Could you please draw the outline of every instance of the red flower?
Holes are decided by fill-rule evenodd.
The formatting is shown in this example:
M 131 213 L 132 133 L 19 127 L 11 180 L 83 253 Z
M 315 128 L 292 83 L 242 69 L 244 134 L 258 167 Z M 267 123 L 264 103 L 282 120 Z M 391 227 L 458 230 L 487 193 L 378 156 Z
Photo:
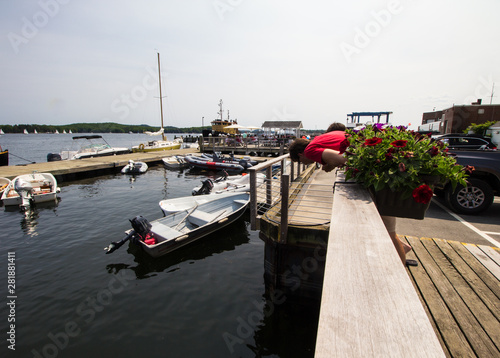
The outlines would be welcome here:
M 439 149 L 435 146 L 434 146 L 428 151 L 431 156 L 432 157 L 433 157 L 439 154 Z
M 415 201 L 418 203 L 426 204 L 429 203 L 432 198 L 433 194 L 433 192 L 431 188 L 427 185 L 423 184 L 413 190 L 412 195 Z
M 396 140 L 391 143 L 391 145 L 395 147 L 400 148 L 406 147 L 408 141 L 406 140 Z
M 345 139 L 340 143 L 339 148 L 340 154 L 343 154 L 349 146 L 350 144 L 348 139 L 347 138 Z
M 374 138 L 366 139 L 364 144 L 367 146 L 375 146 L 381 143 L 382 141 L 382 139 L 377 137 L 372 137 Z
M 404 163 L 399 163 L 398 168 L 400 172 L 402 172 L 406 171 L 406 168 Z
M 385 155 L 385 159 L 387 160 L 391 160 L 393 159 L 393 155 L 391 153 L 387 152 Z

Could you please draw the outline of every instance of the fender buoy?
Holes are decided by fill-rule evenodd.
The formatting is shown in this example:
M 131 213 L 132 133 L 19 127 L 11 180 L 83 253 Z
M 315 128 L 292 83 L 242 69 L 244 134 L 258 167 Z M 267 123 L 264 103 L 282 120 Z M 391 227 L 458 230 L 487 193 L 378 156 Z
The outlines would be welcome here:
M 141 143 L 139 146 L 139 149 L 142 150 L 144 149 L 144 144 Z

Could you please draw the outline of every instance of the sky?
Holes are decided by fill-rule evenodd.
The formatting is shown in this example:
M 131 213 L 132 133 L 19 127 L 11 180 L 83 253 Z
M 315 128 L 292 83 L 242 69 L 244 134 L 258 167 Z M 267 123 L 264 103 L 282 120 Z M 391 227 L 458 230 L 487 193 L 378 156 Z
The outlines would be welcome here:
M 223 100 L 223 118 L 235 119 L 243 126 L 261 126 L 265 121 L 278 120 L 301 121 L 305 129 L 326 129 L 331 122 L 346 123 L 347 114 L 354 112 L 391 111 L 390 122 L 416 129 L 424 113 L 470 103 L 480 97 L 484 104 L 500 104 L 500 20 L 500 0 L 390 0 L 386 1 L 282 0 L 25 0 L 10 1 L 0 0 L 0 28 L 3 35 L 0 44 L 0 124 L 39 124 L 60 125 L 83 122 L 160 125 L 160 108 L 157 53 L 160 54 L 164 125 L 177 127 L 206 126 L 218 116 L 219 100 Z

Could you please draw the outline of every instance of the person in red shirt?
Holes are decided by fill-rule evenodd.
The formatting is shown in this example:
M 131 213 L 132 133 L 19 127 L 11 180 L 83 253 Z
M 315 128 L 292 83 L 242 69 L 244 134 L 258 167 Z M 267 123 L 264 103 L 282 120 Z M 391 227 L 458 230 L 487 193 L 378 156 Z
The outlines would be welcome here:
M 347 161 L 342 155 L 342 144 L 346 139 L 344 130 L 335 130 L 316 137 L 312 140 L 309 140 L 302 138 L 295 139 L 289 146 L 290 159 L 295 162 L 300 162 L 306 165 L 317 162 L 323 165 L 323 170 L 329 172 L 335 168 L 341 166 Z

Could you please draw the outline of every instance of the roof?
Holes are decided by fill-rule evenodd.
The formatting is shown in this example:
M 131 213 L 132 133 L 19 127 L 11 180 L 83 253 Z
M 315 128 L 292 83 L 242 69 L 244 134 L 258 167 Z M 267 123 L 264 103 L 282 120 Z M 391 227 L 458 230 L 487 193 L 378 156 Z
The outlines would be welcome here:
M 300 121 L 266 121 L 262 124 L 262 128 L 273 128 L 288 129 L 292 129 L 303 128 L 302 122 Z

